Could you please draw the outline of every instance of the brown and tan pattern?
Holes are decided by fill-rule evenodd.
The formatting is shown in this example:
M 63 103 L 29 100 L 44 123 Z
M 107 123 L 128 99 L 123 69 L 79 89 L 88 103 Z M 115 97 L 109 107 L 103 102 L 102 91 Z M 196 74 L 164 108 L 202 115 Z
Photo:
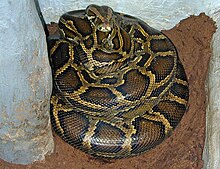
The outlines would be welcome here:
M 180 121 L 186 109 L 188 100 L 188 85 L 185 73 L 182 65 L 179 59 L 175 48 L 170 40 L 162 33 L 150 27 L 142 21 L 131 16 L 115 12 L 110 8 L 106 6 L 102 6 L 90 5 L 86 10 L 74 11 L 66 13 L 61 17 L 59 23 L 60 37 L 51 37 L 50 42 L 50 54 L 51 64 L 53 71 L 54 87 L 51 99 L 51 116 L 53 128 L 58 135 L 71 145 L 95 156 L 110 158 L 120 158 L 137 155 L 153 148 L 164 140 L 170 134 Z

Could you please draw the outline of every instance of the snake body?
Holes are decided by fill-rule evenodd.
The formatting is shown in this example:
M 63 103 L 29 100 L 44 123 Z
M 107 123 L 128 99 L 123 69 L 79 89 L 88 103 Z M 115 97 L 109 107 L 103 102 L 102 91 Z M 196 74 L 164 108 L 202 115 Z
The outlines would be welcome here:
M 160 143 L 171 134 L 180 121 L 186 110 L 188 99 L 188 83 L 184 69 L 180 61 L 173 43 L 163 34 L 159 31 L 152 28 L 141 20 L 131 16 L 113 11 L 110 7 L 104 6 L 90 5 L 85 10 L 81 10 L 68 12 L 62 15 L 59 21 L 59 26 L 60 36 L 56 38 L 51 38 L 49 44 L 51 65 L 53 73 L 53 91 L 51 99 L 51 115 L 52 125 L 56 133 L 65 141 L 71 145 L 95 156 L 107 158 L 123 158 L 140 154 L 153 148 Z

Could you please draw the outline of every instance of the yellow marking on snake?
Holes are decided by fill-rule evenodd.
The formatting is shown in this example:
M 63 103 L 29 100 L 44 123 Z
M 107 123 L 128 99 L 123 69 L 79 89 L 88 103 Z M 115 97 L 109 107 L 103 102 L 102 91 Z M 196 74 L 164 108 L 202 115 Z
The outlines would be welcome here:
M 170 135 L 180 121 L 187 108 L 189 90 L 188 85 L 187 78 L 183 69 L 176 50 L 171 41 L 161 32 L 152 28 L 145 22 L 132 16 L 113 11 L 110 7 L 105 6 L 89 5 L 86 10 L 72 11 L 68 12 L 62 15 L 59 22 L 60 37 L 56 39 L 52 38 L 49 42 L 50 50 L 50 58 L 53 70 L 53 83 L 54 87 L 51 99 L 51 117 L 52 125 L 56 133 L 65 141 L 75 147 L 89 154 L 103 158 L 123 158 L 138 155 L 154 148 L 166 138 Z M 174 87 L 179 91 L 178 96 L 170 92 Z M 68 72 L 69 66 L 73 71 Z M 71 132 L 71 129 L 77 133 Z M 73 117 L 72 119 L 64 119 Z

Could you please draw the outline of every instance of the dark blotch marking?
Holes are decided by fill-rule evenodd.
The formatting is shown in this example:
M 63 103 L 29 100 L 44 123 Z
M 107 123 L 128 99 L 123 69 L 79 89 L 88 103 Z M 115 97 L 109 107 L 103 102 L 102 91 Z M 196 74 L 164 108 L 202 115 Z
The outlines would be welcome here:
M 122 25 L 122 26 L 125 31 L 125 32 L 129 33 L 131 29 L 132 25 L 131 24 L 129 25 Z
M 163 115 L 164 115 L 165 118 L 170 122 L 171 126 L 175 128 L 178 124 L 180 121 L 186 110 L 186 106 L 178 103 L 174 101 L 166 100 L 162 101 L 160 101 L 159 104 L 156 105 L 153 109 L 153 111 L 158 112 L 159 112 Z
M 132 141 L 131 146 L 132 144 L 132 149 L 131 153 L 133 154 L 137 154 L 151 149 L 155 147 L 155 146 L 159 144 L 164 140 L 165 136 L 165 129 L 164 125 L 160 122 L 153 121 L 138 117 L 138 119 L 137 117 L 133 123 L 132 121 L 132 123 L 137 131 L 135 135 L 134 133 L 132 136 Z
M 79 33 L 83 36 L 85 37 L 86 36 L 91 34 L 92 32 L 92 28 L 90 24 L 91 24 L 89 20 L 85 19 L 78 18 L 74 18 L 73 21 L 74 21 L 74 25 Z
M 101 83 L 104 84 L 111 84 L 109 85 L 113 84 L 116 84 L 117 82 L 117 78 L 113 77 L 114 78 L 105 78 L 101 80 Z
M 110 62 L 114 60 L 117 60 L 123 57 L 119 54 L 117 53 L 109 53 L 103 52 L 99 50 L 97 50 L 93 52 L 93 59 L 94 59 L 101 62 Z
M 90 77 L 89 73 L 84 70 L 82 70 L 81 73 L 86 81 L 91 84 L 91 83 L 95 83 L 96 81 L 96 80 Z
M 130 36 L 127 32 L 122 29 L 120 31 L 122 36 L 123 42 L 123 49 L 122 47 L 123 51 L 124 51 L 128 53 L 130 52 L 131 48 L 131 41 Z
M 149 85 L 150 81 L 149 77 L 143 75 L 137 70 L 132 70 L 128 72 L 124 75 L 125 82 L 124 83 L 124 84 L 116 88 L 119 91 L 125 96 L 125 99 L 132 101 L 140 99 L 146 92 Z
M 51 56 L 51 64 L 53 65 L 51 65 L 54 70 L 55 68 L 54 72 L 55 71 L 61 67 L 68 62 L 69 58 L 70 58 L 69 53 L 69 45 L 71 44 L 67 43 L 60 42 L 54 53 Z
M 80 96 L 81 99 L 86 101 L 89 102 L 100 105 L 110 108 L 115 105 L 117 104 L 115 100 L 116 96 L 107 88 L 92 87 L 88 87 L 90 88 L 85 91 L 87 92 L 82 93 Z
M 94 43 L 94 39 L 92 35 L 88 38 L 89 39 L 84 40 L 84 44 L 87 49 L 91 49 L 93 47 Z
M 154 74 L 156 79 L 155 78 L 156 83 L 157 83 L 163 80 L 172 72 L 174 65 L 174 57 L 172 56 L 157 56 L 152 62 L 150 66 L 147 70 L 149 70 Z
M 139 38 L 143 40 L 144 41 L 146 41 L 146 37 L 137 29 L 135 29 L 134 33 L 134 37 L 137 38 Z
M 74 31 L 70 25 L 71 28 L 66 27 L 66 25 L 61 22 L 58 23 L 60 29 L 62 29 L 64 31 L 65 35 L 64 35 L 66 39 L 68 37 L 73 39 L 78 36 L 77 32 Z M 60 35 L 63 36 L 63 32 L 60 32 Z
M 176 78 L 179 79 L 184 80 L 182 81 L 187 81 L 187 78 L 184 68 L 179 59 L 178 58 L 177 65 L 177 69 Z
M 147 62 L 150 57 L 150 54 L 149 53 L 145 53 L 144 56 L 143 54 L 141 59 L 137 64 L 138 66 L 143 67 L 146 62 Z
M 159 52 L 175 51 L 175 49 L 173 45 L 170 41 L 169 39 L 153 39 L 149 42 L 151 43 L 150 48 L 152 51 L 156 53 Z
M 59 89 L 63 92 L 71 93 L 74 92 L 74 91 L 79 89 L 82 84 L 78 75 L 77 76 L 77 71 L 71 67 L 68 67 L 64 72 L 56 77 L 55 81 L 59 87 Z
M 60 111 L 59 113 L 58 111 L 58 117 L 60 121 L 60 124 L 62 128 L 64 131 L 64 137 L 62 134 L 61 137 L 71 145 L 79 147 L 83 146 L 82 141 L 83 143 L 83 138 L 84 138 L 86 133 L 88 130 L 89 122 L 88 118 L 84 115 L 82 113 L 73 111 L 67 112 Z M 52 120 L 52 124 L 55 124 L 55 122 L 56 121 Z M 56 132 L 56 129 L 60 130 L 54 125 L 55 130 Z M 60 135 L 59 132 L 56 134 Z
M 113 48 L 114 50 L 118 50 L 120 47 L 120 43 L 118 33 L 117 33 L 113 39 L 112 41 L 113 43 Z
M 125 140 L 125 136 L 124 134 L 120 129 L 113 126 L 107 123 L 103 122 L 99 122 L 95 131 L 95 133 L 92 138 L 91 141 L 91 143 L 93 151 L 97 152 L 108 153 L 116 153 L 122 149 L 122 144 L 123 144 Z
M 73 24 L 77 30 L 81 35 L 85 37 L 86 36 L 91 34 L 92 33 L 92 29 L 90 21 L 86 18 L 80 18 L 80 17 L 75 15 L 75 16 L 69 12 L 67 13 L 66 13 L 63 15 L 62 16 L 68 25 L 69 24 L 71 26 L 72 26 L 70 22 L 68 21 L 72 21 Z
M 179 97 L 185 100 L 188 100 L 189 96 L 189 91 L 188 86 L 182 85 L 183 84 L 174 83 L 172 87 L 171 86 L 171 91 L 170 92 L 174 95 Z
M 138 51 L 143 50 L 142 47 L 143 46 L 142 43 L 135 41 L 134 46 L 134 51 Z
M 97 36 L 97 41 L 99 45 L 101 45 L 104 39 L 108 38 L 108 35 L 111 33 L 100 32 L 102 31 L 98 31 L 96 32 Z

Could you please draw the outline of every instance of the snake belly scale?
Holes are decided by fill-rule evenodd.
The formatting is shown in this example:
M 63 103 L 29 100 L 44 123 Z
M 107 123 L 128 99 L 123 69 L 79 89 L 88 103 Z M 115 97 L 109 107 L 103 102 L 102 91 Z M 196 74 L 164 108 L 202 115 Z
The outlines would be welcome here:
M 104 6 L 90 5 L 85 10 L 81 10 L 68 12 L 62 15 L 59 21 L 59 37 L 50 37 L 49 43 L 51 64 L 53 75 L 53 92 L 51 98 L 51 115 L 52 125 L 55 131 L 64 141 L 77 148 L 92 155 L 105 158 L 122 158 L 137 155 L 147 151 L 155 147 L 168 137 L 178 124 L 186 111 L 189 93 L 186 75 L 173 44 L 165 35 L 149 26 L 141 20 L 132 16 L 115 12 L 110 7 Z

